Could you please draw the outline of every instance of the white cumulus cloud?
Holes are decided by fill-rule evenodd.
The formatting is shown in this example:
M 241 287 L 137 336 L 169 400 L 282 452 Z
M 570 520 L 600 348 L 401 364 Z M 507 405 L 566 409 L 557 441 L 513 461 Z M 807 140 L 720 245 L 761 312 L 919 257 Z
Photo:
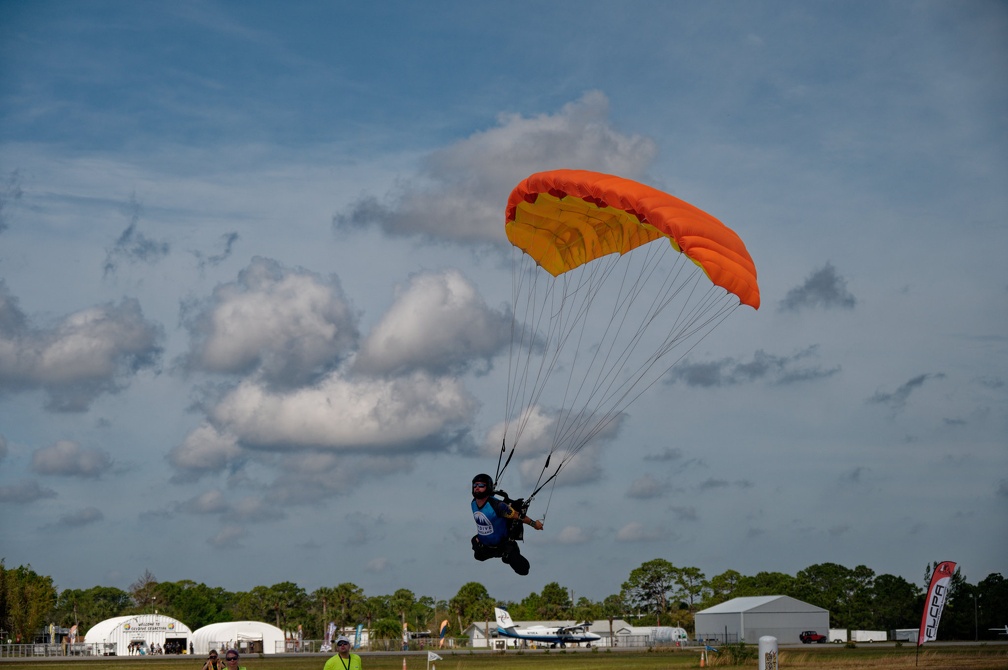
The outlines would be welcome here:
M 437 373 L 465 370 L 479 360 L 488 367 L 490 358 L 508 344 L 510 336 L 510 315 L 490 309 L 473 285 L 457 270 L 449 270 L 441 273 L 425 273 L 414 276 L 407 287 L 399 292 L 395 302 L 366 339 L 355 362 L 356 369 L 370 373 L 400 373 L 422 368 Z
M 50 327 L 35 327 L 0 279 L 0 392 L 43 388 L 49 396 L 48 408 L 57 411 L 85 411 L 98 395 L 120 391 L 138 370 L 154 366 L 161 353 L 160 342 L 163 337 L 162 327 L 145 319 L 138 300 L 124 297 L 119 303 L 108 303 L 80 310 L 64 317 Z
M 476 408 L 476 402 L 459 381 L 451 378 L 441 378 L 418 372 L 408 376 L 388 380 L 374 379 L 351 381 L 332 374 L 316 386 L 286 391 L 272 391 L 257 382 L 245 381 L 225 396 L 211 411 L 212 420 L 247 445 L 282 448 L 288 446 L 333 449 L 367 449 L 388 450 L 416 448 L 418 443 L 434 440 L 469 422 Z
M 334 217 L 335 226 L 342 228 L 376 226 L 388 233 L 403 235 L 418 234 L 434 238 L 473 242 L 503 242 L 503 204 L 498 200 L 487 200 L 486 194 L 509 193 L 517 182 L 534 172 L 573 166 L 630 177 L 640 177 L 654 160 L 657 150 L 654 140 L 637 135 L 627 135 L 614 130 L 609 123 L 609 99 L 600 91 L 589 91 L 554 114 L 543 114 L 527 117 L 515 114 L 501 114 L 496 127 L 470 136 L 428 156 L 416 181 L 402 184 L 382 201 L 372 195 L 361 199 L 345 212 Z
M 358 336 L 356 317 L 337 279 L 298 269 L 288 269 L 272 259 L 257 257 L 239 275 L 237 281 L 217 286 L 207 301 L 186 306 L 184 321 L 191 335 L 191 347 L 185 362 L 189 368 L 219 373 L 244 374 L 258 371 L 270 382 L 289 386 L 307 382 L 320 373 L 332 368 L 356 347 Z

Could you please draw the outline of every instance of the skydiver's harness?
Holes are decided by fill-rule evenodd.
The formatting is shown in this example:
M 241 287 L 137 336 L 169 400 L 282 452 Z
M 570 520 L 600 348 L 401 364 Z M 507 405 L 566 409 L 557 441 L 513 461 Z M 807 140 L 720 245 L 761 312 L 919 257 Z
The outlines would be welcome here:
M 531 494 L 526 498 L 511 499 L 504 490 L 496 490 L 495 494 L 501 496 L 504 502 L 510 505 L 518 514 L 517 518 L 508 520 L 507 530 L 509 540 L 523 541 L 524 526 L 522 519 L 526 517 L 529 507 L 537 494 L 558 475 L 563 463 L 543 482 L 543 478 L 549 468 L 551 456 L 547 456 L 545 464 L 539 476 L 539 480 Z M 495 475 L 493 481 L 497 483 L 509 464 L 514 454 L 514 446 L 504 461 L 503 456 L 506 451 L 506 443 L 502 438 L 502 444 Z M 545 519 L 545 511 L 542 518 Z M 549 506 L 547 502 L 547 511 Z
M 507 535 L 509 540 L 519 541 L 523 541 L 524 525 L 522 519 L 527 516 L 527 511 L 531 501 L 527 502 L 523 498 L 514 499 L 510 498 L 506 492 L 498 490 L 494 494 L 501 497 L 505 503 L 517 512 L 517 518 L 507 519 Z

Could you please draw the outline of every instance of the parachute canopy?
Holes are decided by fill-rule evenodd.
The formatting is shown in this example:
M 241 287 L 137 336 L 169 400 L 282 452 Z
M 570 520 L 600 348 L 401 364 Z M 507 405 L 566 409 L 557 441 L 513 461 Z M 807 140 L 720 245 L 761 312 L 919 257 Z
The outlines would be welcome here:
M 738 235 L 713 216 L 686 202 L 656 189 L 621 177 L 581 170 L 554 170 L 531 175 L 516 186 L 508 200 L 505 228 L 509 240 L 554 276 L 561 274 L 607 254 L 624 253 L 663 237 L 703 269 L 712 282 L 738 296 L 741 303 L 758 309 L 760 301 L 755 265 Z
M 506 233 L 514 248 L 512 298 L 513 324 L 507 400 L 496 483 L 517 454 L 523 485 L 535 480 L 528 501 L 564 469 L 581 448 L 595 440 L 613 439 L 628 407 L 742 303 L 758 309 L 760 300 L 755 265 L 739 236 L 713 216 L 676 197 L 625 178 L 582 170 L 557 170 L 533 174 L 519 183 L 509 196 L 505 216 Z

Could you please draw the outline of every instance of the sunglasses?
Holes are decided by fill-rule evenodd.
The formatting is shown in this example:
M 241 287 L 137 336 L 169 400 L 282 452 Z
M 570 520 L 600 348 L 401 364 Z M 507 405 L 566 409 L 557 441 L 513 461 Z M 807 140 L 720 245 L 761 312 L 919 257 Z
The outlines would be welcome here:
M 473 485 L 472 485 L 474 489 L 486 489 L 487 485 L 484 483 L 473 483 Z
M 341 646 L 349 646 L 349 642 L 338 642 L 336 646 L 338 647 Z
M 226 657 L 226 659 L 225 660 L 230 662 L 233 661 L 238 661 L 238 657 Z

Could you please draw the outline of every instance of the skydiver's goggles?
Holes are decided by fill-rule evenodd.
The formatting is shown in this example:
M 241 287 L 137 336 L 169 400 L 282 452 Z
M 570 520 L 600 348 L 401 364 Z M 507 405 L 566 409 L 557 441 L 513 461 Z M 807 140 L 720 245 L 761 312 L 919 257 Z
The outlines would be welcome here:
M 487 489 L 487 484 L 483 482 L 473 482 L 472 487 L 474 489 L 479 489 L 483 490 Z

